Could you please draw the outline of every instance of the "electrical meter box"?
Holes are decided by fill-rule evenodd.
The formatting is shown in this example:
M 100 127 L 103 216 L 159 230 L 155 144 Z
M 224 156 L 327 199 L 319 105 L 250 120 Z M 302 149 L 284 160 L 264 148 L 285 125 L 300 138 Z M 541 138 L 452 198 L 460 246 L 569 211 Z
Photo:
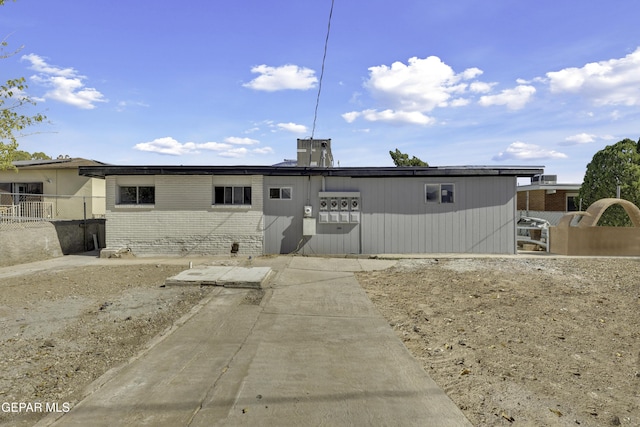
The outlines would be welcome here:
M 313 211 L 313 210 L 312 206 L 307 206 L 304 206 L 303 214 L 304 218 L 308 218 L 312 217 Z
M 303 218 L 303 236 L 315 236 L 316 234 L 316 222 L 315 218 Z

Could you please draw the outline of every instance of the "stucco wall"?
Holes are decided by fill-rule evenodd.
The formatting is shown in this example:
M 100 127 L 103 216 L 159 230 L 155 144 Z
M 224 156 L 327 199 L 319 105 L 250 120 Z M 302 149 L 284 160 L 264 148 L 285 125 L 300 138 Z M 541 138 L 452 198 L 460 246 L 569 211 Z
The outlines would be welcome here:
M 595 227 L 550 227 L 550 252 L 555 254 L 568 255 L 599 256 L 640 256 L 640 228 L 634 227 L 605 227 L 597 226 Z
M 105 183 L 102 179 L 79 176 L 77 167 L 72 169 L 21 169 L 17 172 L 12 170 L 8 171 L 0 171 L 0 182 L 9 183 L 43 183 L 43 194 L 42 201 L 53 203 L 53 217 L 48 219 L 84 219 L 84 206 L 86 202 L 86 212 L 87 218 L 99 218 L 103 216 L 105 211 L 104 193 Z
M 49 259 L 62 256 L 63 254 L 55 228 L 50 222 L 35 222 L 34 223 L 12 224 L 0 224 L 0 266 L 8 266 Z

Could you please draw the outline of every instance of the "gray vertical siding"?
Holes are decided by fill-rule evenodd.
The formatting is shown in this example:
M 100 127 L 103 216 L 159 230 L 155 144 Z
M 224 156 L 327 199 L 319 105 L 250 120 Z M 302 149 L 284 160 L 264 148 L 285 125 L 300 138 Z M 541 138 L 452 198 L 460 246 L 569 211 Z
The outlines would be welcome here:
M 302 228 L 303 208 L 306 203 L 307 195 L 308 177 L 264 177 L 264 228 L 265 254 L 286 254 L 295 251 L 302 238 Z M 273 187 L 292 187 L 292 200 L 269 200 L 269 190 Z
M 361 224 L 316 224 L 317 234 L 312 237 L 302 237 L 302 214 L 304 205 L 308 202 L 313 207 L 314 217 L 318 218 L 319 202 L 318 194 L 322 189 L 322 178 L 316 177 L 265 177 L 265 200 L 264 204 L 265 222 L 265 253 L 289 253 L 295 251 L 306 254 L 343 254 L 358 253 L 369 254 L 392 253 L 514 253 L 516 248 L 515 241 L 515 197 L 516 177 L 475 176 L 471 177 L 431 178 L 420 177 L 412 178 L 370 178 L 326 177 L 324 190 L 329 191 L 359 191 L 361 195 Z M 425 204 L 425 183 L 446 183 L 455 185 L 455 202 L 451 204 Z M 293 188 L 293 200 L 268 200 L 268 188 L 288 185 Z

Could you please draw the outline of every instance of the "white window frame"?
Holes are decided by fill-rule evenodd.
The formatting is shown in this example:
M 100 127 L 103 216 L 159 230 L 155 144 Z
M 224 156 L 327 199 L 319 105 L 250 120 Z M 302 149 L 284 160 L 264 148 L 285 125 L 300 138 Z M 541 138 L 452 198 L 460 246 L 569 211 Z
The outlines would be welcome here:
M 569 199 L 571 197 L 575 198 L 574 199 L 574 205 L 576 209 L 574 210 L 578 211 L 579 209 L 579 193 L 577 192 L 568 192 L 566 193 L 565 194 L 565 211 L 568 211 Z
M 269 199 L 272 200 L 283 200 L 287 201 L 293 199 L 293 194 L 292 187 L 269 187 Z M 278 190 L 278 197 L 273 197 L 272 194 L 272 190 Z M 285 191 L 288 190 L 288 197 L 283 197 L 285 194 Z
M 430 204 L 451 204 L 455 203 L 455 196 L 456 192 L 455 188 L 455 184 L 451 183 L 425 183 L 425 203 Z M 434 194 L 434 189 L 437 196 L 437 200 L 434 198 L 429 199 L 429 194 Z M 449 192 L 445 195 L 442 191 L 446 191 Z

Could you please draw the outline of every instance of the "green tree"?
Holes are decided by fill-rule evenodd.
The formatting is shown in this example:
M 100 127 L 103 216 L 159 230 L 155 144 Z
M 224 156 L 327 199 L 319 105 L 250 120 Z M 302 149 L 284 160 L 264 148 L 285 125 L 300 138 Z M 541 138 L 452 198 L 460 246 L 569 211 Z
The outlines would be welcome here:
M 24 151 L 20 150 L 16 150 L 13 155 L 13 161 L 20 160 L 51 160 L 51 157 L 46 154 L 42 152 L 37 152 L 31 153 Z
M 416 166 L 429 166 L 427 162 L 422 161 L 422 160 L 414 156 L 410 159 L 408 154 L 402 153 L 397 149 L 394 151 L 388 151 L 394 163 L 397 167 Z
M 597 152 L 587 166 L 584 180 L 579 195 L 584 210 L 598 199 L 616 197 L 618 184 L 620 187 L 620 198 L 630 201 L 640 207 L 640 141 L 637 143 L 630 139 L 624 139 Z M 620 206 L 616 205 L 607 209 L 602 216 L 598 224 L 602 226 L 629 226 L 631 223 L 625 211 Z
M 5 84 L 0 85 L 0 170 L 9 169 L 14 169 L 12 162 L 16 151 L 18 147 L 17 139 L 22 135 L 22 131 L 28 127 L 44 121 L 46 117 L 40 114 L 36 114 L 31 116 L 19 113 L 29 105 L 35 105 L 35 103 L 25 92 L 27 88 L 26 81 L 23 77 L 7 80 Z M 4 49 L 8 44 L 5 37 L 0 43 L 0 59 L 4 59 L 16 53 L 16 52 L 5 54 Z M 0 6 L 5 4 L 5 0 L 0 0 Z

